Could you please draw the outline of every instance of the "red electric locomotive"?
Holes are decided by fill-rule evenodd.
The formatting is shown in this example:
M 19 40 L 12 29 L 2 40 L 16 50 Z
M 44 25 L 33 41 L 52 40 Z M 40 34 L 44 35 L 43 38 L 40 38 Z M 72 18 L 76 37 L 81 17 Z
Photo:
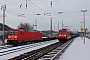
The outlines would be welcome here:
M 29 41 L 30 42 L 34 41 L 32 42 L 42 40 L 42 33 L 41 32 L 33 31 L 26 31 L 23 29 L 16 29 L 14 30 L 10 30 L 9 34 L 8 35 L 8 39 L 7 43 L 10 44 L 14 45 L 14 44 L 18 45 L 16 44 L 24 44 L 28 42 Z
M 70 38 L 70 32 L 66 29 L 61 29 L 63 30 L 59 30 L 58 33 L 58 37 L 59 41 L 63 42 L 67 41 L 68 38 Z

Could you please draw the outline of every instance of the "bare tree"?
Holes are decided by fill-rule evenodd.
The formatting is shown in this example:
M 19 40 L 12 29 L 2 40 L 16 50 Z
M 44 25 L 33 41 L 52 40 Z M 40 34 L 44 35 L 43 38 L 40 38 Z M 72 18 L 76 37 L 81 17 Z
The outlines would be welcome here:
M 17 28 L 23 28 L 28 31 L 29 30 L 33 30 L 32 26 L 28 23 L 22 23 L 21 21 L 20 26 L 19 24 Z

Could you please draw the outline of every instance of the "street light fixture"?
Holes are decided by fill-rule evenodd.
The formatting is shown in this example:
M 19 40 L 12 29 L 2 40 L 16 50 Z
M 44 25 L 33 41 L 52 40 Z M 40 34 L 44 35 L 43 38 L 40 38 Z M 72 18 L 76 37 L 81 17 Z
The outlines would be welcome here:
M 84 26 L 84 45 L 85 43 L 85 32 L 86 34 L 85 25 L 85 12 L 88 10 L 81 10 L 82 13 L 83 11 L 83 18 L 84 22 L 83 20 Z
M 38 13 L 38 14 L 35 15 L 42 15 Z
M 62 12 L 58 12 L 58 14 L 64 13 Z
M 18 17 L 24 17 L 25 14 L 19 14 Z

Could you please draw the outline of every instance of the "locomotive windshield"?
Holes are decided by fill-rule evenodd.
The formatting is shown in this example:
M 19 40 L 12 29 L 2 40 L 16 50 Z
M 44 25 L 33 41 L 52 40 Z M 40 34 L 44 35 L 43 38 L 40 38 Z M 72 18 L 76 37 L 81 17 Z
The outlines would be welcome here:
M 66 31 L 60 31 L 60 34 L 66 34 Z
M 10 31 L 9 34 L 18 34 L 18 31 Z

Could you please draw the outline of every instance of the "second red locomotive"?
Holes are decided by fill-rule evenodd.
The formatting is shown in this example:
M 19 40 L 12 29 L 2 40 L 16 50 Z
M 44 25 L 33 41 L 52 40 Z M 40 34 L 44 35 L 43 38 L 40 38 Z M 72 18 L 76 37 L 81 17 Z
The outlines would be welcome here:
M 24 44 L 28 42 L 29 41 L 30 42 L 35 41 L 42 40 L 42 33 L 37 31 L 26 31 L 23 29 L 16 29 L 14 30 L 10 30 L 9 35 L 8 33 L 8 38 L 7 43 L 10 44 L 14 45 L 15 44 Z
M 61 29 L 63 30 L 59 30 L 58 33 L 58 37 L 59 41 L 63 42 L 67 41 L 68 38 L 70 38 L 70 32 L 66 29 Z

